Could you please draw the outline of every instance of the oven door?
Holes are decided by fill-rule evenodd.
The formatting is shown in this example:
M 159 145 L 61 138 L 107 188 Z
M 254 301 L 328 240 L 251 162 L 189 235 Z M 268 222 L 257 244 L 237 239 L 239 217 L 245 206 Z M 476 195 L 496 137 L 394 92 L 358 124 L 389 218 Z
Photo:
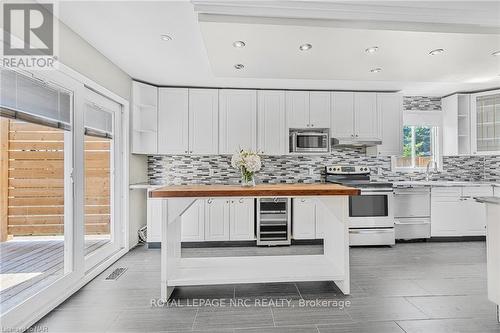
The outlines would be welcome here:
M 394 197 L 392 189 L 382 190 L 370 190 L 362 189 L 360 196 L 349 196 L 349 224 L 350 228 L 390 228 L 394 227 L 394 218 L 393 207 Z
M 298 132 L 295 137 L 295 143 L 294 148 L 296 152 L 329 152 L 329 137 L 328 133 L 314 132 L 306 133 L 302 133 Z

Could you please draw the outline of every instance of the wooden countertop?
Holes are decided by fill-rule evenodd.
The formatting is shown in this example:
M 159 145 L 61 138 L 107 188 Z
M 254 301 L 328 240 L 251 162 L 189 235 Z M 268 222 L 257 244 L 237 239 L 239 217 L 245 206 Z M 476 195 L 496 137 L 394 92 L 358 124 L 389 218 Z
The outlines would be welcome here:
M 344 196 L 359 195 L 361 190 L 336 184 L 326 183 L 321 183 L 305 184 L 302 183 L 298 184 L 260 184 L 253 187 L 245 187 L 238 185 L 186 185 L 166 186 L 150 191 L 150 198 L 194 197 L 256 197 L 283 196 L 287 197 L 300 196 Z

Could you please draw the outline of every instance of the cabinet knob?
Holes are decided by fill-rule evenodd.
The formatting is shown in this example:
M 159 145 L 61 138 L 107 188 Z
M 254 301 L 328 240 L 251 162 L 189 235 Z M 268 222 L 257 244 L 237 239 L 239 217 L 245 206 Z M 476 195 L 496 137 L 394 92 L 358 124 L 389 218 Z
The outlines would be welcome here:
M 185 152 L 186 153 L 188 153 L 187 149 Z
M 305 199 L 301 199 L 301 202 L 305 202 L 306 200 Z
M 311 125 L 308 124 L 305 126 L 309 127 Z
M 359 135 L 357 134 L 354 136 L 359 137 Z
M 312 127 L 314 127 L 314 124 L 309 125 Z

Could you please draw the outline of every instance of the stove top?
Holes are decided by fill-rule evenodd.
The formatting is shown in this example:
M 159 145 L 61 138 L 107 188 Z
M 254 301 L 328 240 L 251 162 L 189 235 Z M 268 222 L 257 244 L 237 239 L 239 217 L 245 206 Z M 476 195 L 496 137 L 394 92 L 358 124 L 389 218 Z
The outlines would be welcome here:
M 382 182 L 372 181 L 370 175 L 370 168 L 367 166 L 342 166 L 337 165 L 333 166 L 325 166 L 325 181 L 331 183 L 335 183 L 352 187 L 361 188 L 392 188 L 393 184 L 389 182 Z

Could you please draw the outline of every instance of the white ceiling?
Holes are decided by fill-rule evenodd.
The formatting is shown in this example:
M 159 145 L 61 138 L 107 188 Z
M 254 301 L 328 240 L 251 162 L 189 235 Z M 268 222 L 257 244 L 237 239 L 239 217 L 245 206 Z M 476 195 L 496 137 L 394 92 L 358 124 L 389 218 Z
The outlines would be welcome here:
M 196 2 L 196 10 L 188 1 L 138 1 L 88 2 L 60 2 L 59 16 L 65 23 L 116 64 L 134 78 L 159 85 L 175 85 L 260 88 L 371 90 L 401 90 L 406 94 L 441 96 L 456 91 L 468 91 L 500 87 L 500 57 L 492 57 L 491 53 L 500 49 L 500 21 L 499 2 L 480 3 L 476 2 L 416 2 L 367 2 L 363 3 L 299 2 L 241 2 L 232 1 L 210 2 Z M 446 48 L 445 54 L 429 57 L 428 52 L 435 48 Z M 235 50 L 231 44 L 235 40 L 245 40 L 247 47 Z M 297 47 L 304 42 L 314 44 L 309 52 L 300 52 Z M 369 55 L 364 52 L 365 47 L 379 45 L 379 52 Z M 170 34 L 174 40 L 166 42 L 160 40 L 160 34 Z M 246 67 L 241 71 L 233 70 L 234 63 L 244 63 Z M 381 73 L 370 73 L 369 68 L 382 67 Z M 198 12 L 202 21 L 198 22 Z

